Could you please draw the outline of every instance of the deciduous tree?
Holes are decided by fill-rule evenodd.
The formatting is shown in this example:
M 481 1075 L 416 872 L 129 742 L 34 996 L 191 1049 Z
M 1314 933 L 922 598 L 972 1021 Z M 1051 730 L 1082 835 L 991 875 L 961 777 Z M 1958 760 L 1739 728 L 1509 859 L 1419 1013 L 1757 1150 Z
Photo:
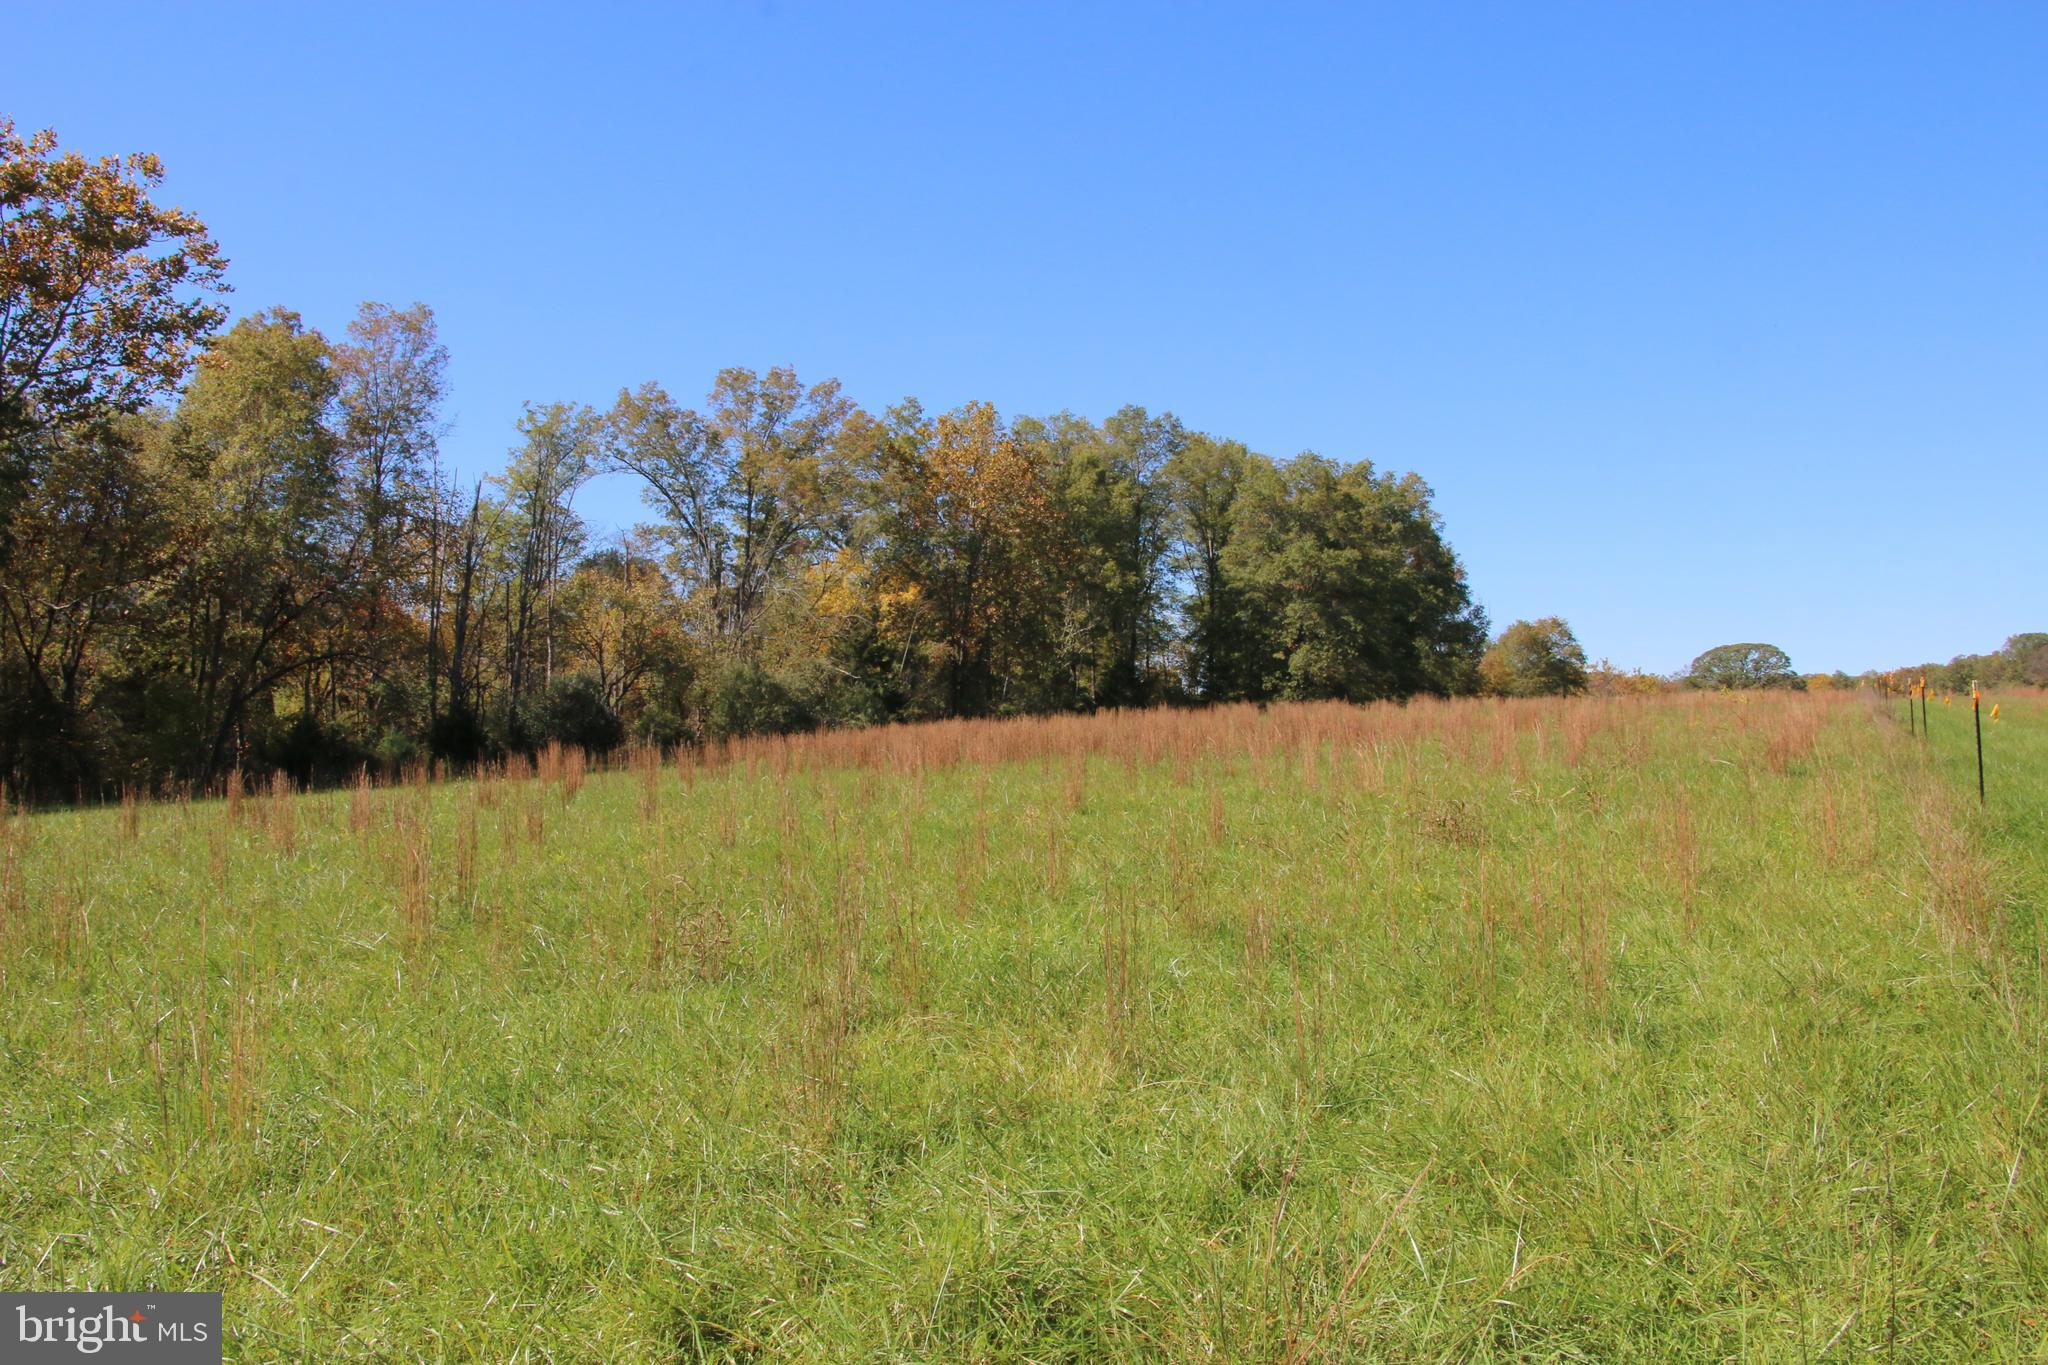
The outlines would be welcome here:
M 1573 695 L 1587 690 L 1588 674 L 1586 655 L 1567 623 L 1556 616 L 1530 621 L 1517 621 L 1504 630 L 1487 651 L 1478 666 L 1483 690 L 1491 695 L 1513 697 Z
M 17 478 L 38 447 L 23 442 L 32 433 L 94 421 L 114 413 L 134 413 L 176 389 L 201 345 L 225 317 L 214 296 L 223 289 L 224 260 L 199 218 L 181 209 L 159 205 L 150 196 L 164 176 L 160 161 L 146 152 L 94 160 L 60 149 L 51 130 L 21 137 L 12 120 L 0 115 L 0 447 L 7 475 Z
M 1684 677 L 1685 684 L 1695 688 L 1719 690 L 1766 688 L 1804 689 L 1804 681 L 1794 670 L 1786 653 L 1776 646 L 1757 643 L 1739 643 L 1719 646 L 1704 652 L 1693 660 Z
M 660 529 L 671 546 L 683 588 L 699 602 L 711 634 L 725 647 L 746 652 L 770 593 L 814 556 L 827 552 L 845 532 L 853 503 L 840 441 L 855 410 L 833 379 L 805 388 L 790 368 L 771 369 L 765 375 L 734 367 L 720 372 L 703 413 L 679 407 L 657 384 L 622 393 L 608 417 L 603 438 L 608 465 L 643 479 L 646 499 L 661 515 Z
M 1476 663 L 1485 641 L 1484 616 L 1470 599 L 1462 567 L 1442 537 L 1428 487 L 1416 476 L 1378 475 L 1368 463 L 1345 466 L 1315 455 L 1303 455 L 1279 467 L 1256 461 L 1238 493 L 1223 569 L 1243 588 L 1240 619 L 1259 665 L 1252 695 L 1260 698 L 1371 700 L 1431 692 L 1445 695 L 1476 690 Z

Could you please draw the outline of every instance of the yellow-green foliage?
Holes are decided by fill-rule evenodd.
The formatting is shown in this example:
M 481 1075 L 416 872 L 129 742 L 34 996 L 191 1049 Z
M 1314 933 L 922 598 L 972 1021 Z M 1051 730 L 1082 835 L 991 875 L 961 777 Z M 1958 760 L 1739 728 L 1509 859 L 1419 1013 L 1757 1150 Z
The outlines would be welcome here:
M 222 1288 L 235 1359 L 970 1360 L 1476 1358 L 2023 1357 L 2048 1349 L 2042 929 L 2048 706 L 2009 702 L 1997 736 L 1992 811 L 1977 813 L 1965 714 L 1945 710 L 1929 744 L 1855 697 L 1693 697 L 1290 708 L 940 726 L 756 743 L 714 757 L 590 774 L 569 757 L 471 782 L 13 817 L 0 837 L 0 1264 L 11 1287 Z

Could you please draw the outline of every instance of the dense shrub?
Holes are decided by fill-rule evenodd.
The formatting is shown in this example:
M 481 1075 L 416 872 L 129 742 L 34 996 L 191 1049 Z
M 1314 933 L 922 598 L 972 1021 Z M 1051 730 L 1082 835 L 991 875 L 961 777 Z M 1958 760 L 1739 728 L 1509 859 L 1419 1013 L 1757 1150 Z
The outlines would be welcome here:
M 283 771 L 299 785 L 324 785 L 341 781 L 370 759 L 370 752 L 352 737 L 337 727 L 323 725 L 312 713 L 302 712 L 290 724 L 274 734 L 264 746 L 259 756 L 261 765 Z
M 456 706 L 438 716 L 429 728 L 428 747 L 432 755 L 459 768 L 468 768 L 489 755 L 493 747 L 488 733 L 480 717 L 468 706 Z
M 700 689 L 698 706 L 706 739 L 716 740 L 755 734 L 787 734 L 814 729 L 817 717 L 786 683 L 756 665 L 739 665 L 708 678 Z
M 578 673 L 556 679 L 547 690 L 542 709 L 542 733 L 548 738 L 595 753 L 608 752 L 624 740 L 625 730 L 621 719 L 608 703 L 598 680 L 588 674 Z

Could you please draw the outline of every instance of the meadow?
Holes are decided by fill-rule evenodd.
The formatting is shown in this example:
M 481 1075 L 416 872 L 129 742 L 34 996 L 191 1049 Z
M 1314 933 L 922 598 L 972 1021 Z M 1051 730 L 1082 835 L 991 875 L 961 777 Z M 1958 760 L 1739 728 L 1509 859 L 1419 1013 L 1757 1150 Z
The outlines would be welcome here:
M 231 1359 L 998 1361 L 1110 1360 L 2035 1358 L 2048 1349 L 2048 926 L 2048 701 L 2009 697 L 1989 734 L 1992 802 L 1978 810 L 1966 707 L 1934 707 L 1931 740 L 1868 695 L 1702 696 L 1296 707 L 948 724 L 769 741 L 592 769 L 574 752 L 476 779 L 12 815 L 0 835 L 0 1282 L 21 1290 L 92 1286 L 223 1289 Z

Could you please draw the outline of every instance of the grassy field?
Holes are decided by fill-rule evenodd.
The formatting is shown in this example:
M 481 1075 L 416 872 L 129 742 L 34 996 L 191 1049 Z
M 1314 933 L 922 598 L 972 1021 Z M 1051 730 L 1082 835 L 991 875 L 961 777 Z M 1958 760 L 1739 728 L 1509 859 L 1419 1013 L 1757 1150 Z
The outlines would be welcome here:
M 2048 936 L 2048 703 L 2012 698 L 1989 734 L 1992 806 L 1977 811 L 1966 709 L 1934 707 L 1931 742 L 1862 698 L 1690 698 L 1287 708 L 952 726 L 749 745 L 718 765 L 647 763 L 600 775 L 557 757 L 536 777 L 14 817 L 0 884 L 0 1284 L 224 1289 L 232 1359 L 797 1360 L 2022 1358 L 2048 1352 Z

